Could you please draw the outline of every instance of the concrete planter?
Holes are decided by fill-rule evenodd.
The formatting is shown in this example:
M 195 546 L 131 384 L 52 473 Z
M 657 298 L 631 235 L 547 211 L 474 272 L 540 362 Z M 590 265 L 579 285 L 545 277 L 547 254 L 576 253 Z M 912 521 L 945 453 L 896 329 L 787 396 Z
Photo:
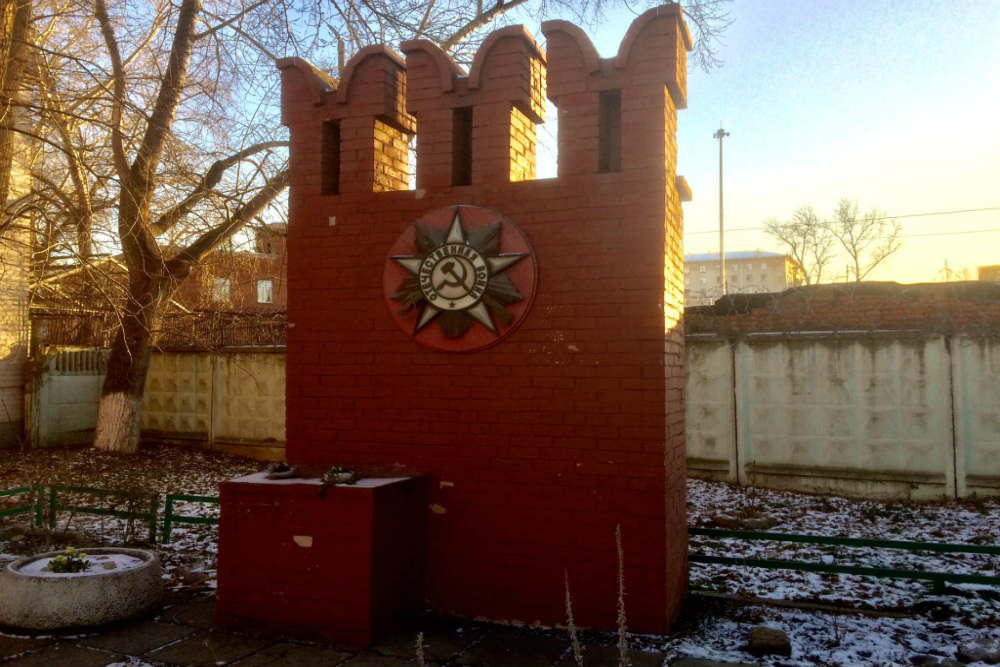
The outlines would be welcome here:
M 38 571 L 40 563 L 64 552 L 51 552 L 30 556 L 10 563 L 0 576 L 0 625 L 39 630 L 81 626 L 96 626 L 127 619 L 159 607 L 163 599 L 162 570 L 155 553 L 144 550 L 117 548 L 85 549 L 92 566 L 86 573 L 58 574 Z M 142 561 L 137 564 L 105 570 L 96 558 L 116 555 Z

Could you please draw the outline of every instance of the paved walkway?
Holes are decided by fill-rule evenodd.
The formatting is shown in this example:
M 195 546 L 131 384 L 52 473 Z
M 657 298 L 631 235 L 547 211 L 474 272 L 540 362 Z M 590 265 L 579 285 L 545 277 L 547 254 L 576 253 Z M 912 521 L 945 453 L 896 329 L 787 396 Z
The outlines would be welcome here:
M 33 637 L 0 635 L 0 667 L 97 667 L 147 665 L 158 667 L 215 667 L 222 665 L 245 667 L 415 667 L 415 632 L 392 637 L 361 651 L 213 631 L 214 594 L 170 594 L 160 615 L 139 619 L 92 633 Z M 503 626 L 445 617 L 428 619 L 424 627 L 425 663 L 429 667 L 573 667 L 569 640 L 561 633 L 542 633 Z M 617 649 L 590 644 L 585 648 L 586 666 L 615 667 L 618 659 Z M 632 667 L 662 667 L 666 659 L 658 652 L 630 652 Z M 670 667 L 715 667 L 715 663 L 691 660 L 674 661 Z

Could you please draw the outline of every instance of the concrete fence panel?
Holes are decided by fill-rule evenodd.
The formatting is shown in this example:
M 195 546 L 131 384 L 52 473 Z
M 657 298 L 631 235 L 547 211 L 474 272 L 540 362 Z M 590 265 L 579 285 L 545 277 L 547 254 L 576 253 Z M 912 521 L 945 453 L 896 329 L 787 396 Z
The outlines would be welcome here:
M 249 447 L 282 448 L 285 440 L 285 356 L 282 350 L 278 353 L 244 352 L 216 355 L 213 360 L 215 367 L 215 399 L 214 441 L 229 443 L 231 450 L 240 445 L 247 452 Z
M 167 352 L 154 354 L 147 378 L 143 404 L 142 431 L 148 435 L 161 436 L 184 436 L 207 441 L 211 433 L 213 382 L 213 356 L 205 352 Z
M 741 341 L 737 348 L 736 383 L 740 478 L 751 485 L 856 495 L 927 498 L 955 495 L 952 447 L 949 365 L 944 339 L 827 338 L 814 340 Z
M 966 498 L 975 495 L 1000 495 L 1000 341 L 992 339 L 971 339 L 959 338 L 951 342 L 951 351 L 955 414 L 955 453 L 959 495 Z
M 688 469 L 690 474 L 709 479 L 738 482 L 738 464 L 737 460 L 733 355 L 732 347 L 727 340 L 696 341 L 689 338 L 686 343 L 685 360 L 687 374 L 685 394 Z

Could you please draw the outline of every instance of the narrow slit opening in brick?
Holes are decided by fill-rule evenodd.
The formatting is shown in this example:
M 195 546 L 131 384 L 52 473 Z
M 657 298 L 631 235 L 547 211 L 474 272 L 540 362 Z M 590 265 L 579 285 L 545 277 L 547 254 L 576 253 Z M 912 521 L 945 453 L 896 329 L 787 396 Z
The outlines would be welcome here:
M 456 186 L 471 185 L 472 181 L 472 125 L 473 107 L 458 107 L 453 110 L 452 165 L 452 184 Z
M 340 146 L 341 142 L 339 121 L 324 121 L 322 125 L 322 133 L 321 194 L 326 195 L 339 195 L 340 179 Z
M 609 90 L 600 92 L 599 104 L 598 133 L 598 171 L 602 173 L 617 172 L 621 171 L 621 90 Z
M 417 149 L 418 135 L 415 133 L 407 137 L 407 153 L 409 168 L 409 176 L 408 187 L 411 191 L 416 189 L 418 164 L 417 155 Z
M 408 190 L 410 179 L 409 142 L 410 136 L 400 127 L 387 119 L 378 118 L 374 119 L 374 133 L 375 145 L 373 169 L 373 192 L 384 192 Z

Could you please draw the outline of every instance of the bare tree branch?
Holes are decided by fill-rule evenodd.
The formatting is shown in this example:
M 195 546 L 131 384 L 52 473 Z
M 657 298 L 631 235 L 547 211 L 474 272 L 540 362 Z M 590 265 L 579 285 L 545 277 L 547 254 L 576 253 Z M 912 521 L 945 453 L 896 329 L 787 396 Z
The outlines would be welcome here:
M 151 227 L 153 234 L 158 236 L 170 230 L 199 203 L 212 193 L 213 189 L 218 185 L 226 171 L 234 165 L 260 152 L 280 147 L 287 147 L 288 142 L 282 141 L 271 141 L 258 143 L 230 156 L 216 161 L 207 171 L 196 187 L 184 200 L 161 216 Z
M 170 272 L 179 271 L 178 265 L 185 265 L 187 270 L 228 240 L 254 218 L 288 186 L 288 171 L 283 170 L 269 179 L 264 187 L 251 199 L 235 211 L 228 220 L 207 232 L 188 247 L 180 252 L 168 265 Z
M 106 44 L 112 67 L 112 82 L 113 90 L 111 120 L 111 133 L 110 142 L 114 157 L 114 164 L 120 180 L 124 183 L 129 181 L 129 167 L 124 145 L 121 128 L 126 92 L 125 74 L 120 51 L 114 31 L 104 0 L 95 0 L 95 14 L 100 24 L 103 37 Z

